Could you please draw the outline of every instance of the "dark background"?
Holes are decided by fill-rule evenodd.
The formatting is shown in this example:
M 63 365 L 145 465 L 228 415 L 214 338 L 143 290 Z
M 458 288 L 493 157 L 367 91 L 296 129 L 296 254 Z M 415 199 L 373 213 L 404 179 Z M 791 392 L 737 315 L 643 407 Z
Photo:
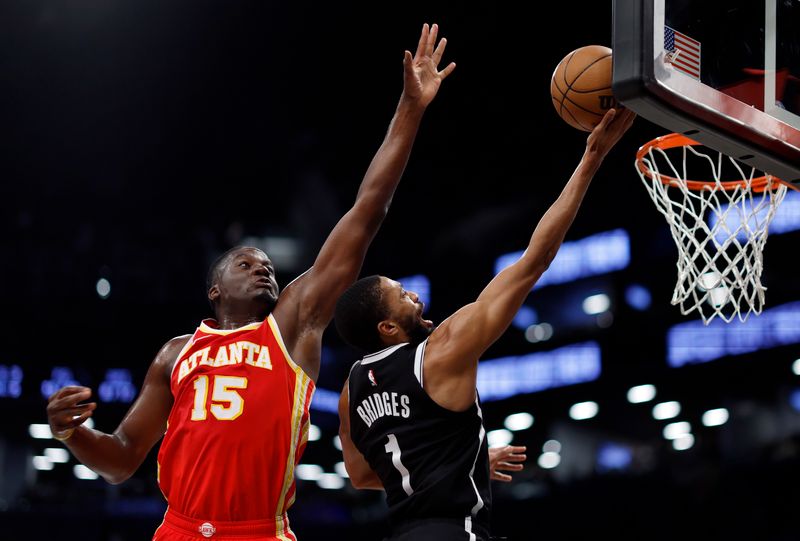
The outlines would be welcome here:
M 209 312 L 204 291 L 205 271 L 215 256 L 231 246 L 264 237 L 288 237 L 298 253 L 276 270 L 282 286 L 308 267 L 331 227 L 351 204 L 364 171 L 382 139 L 402 89 L 402 50 L 414 50 L 422 22 L 436 22 L 449 42 L 444 61 L 459 64 L 427 112 L 393 208 L 370 251 L 362 273 L 397 277 L 425 273 L 431 280 L 430 316 L 437 322 L 474 298 L 491 278 L 496 257 L 524 247 L 538 219 L 556 197 L 582 155 L 586 134 L 569 127 L 555 114 L 548 91 L 552 70 L 569 51 L 587 44 L 611 45 L 611 2 L 555 4 L 554 15 L 523 15 L 519 4 L 503 2 L 474 6 L 451 2 L 358 5 L 349 3 L 174 2 L 10 0 L 0 5 L 0 76 L 2 80 L 0 214 L 4 321 L 0 365 L 24 369 L 21 397 L 0 399 L 5 414 L 0 435 L 0 534 L 1 539 L 147 540 L 161 520 L 165 504 L 155 482 L 155 451 L 131 480 L 119 486 L 73 478 L 71 464 L 39 473 L 30 464 L 46 443 L 29 437 L 28 424 L 47 422 L 40 385 L 57 365 L 71 367 L 76 380 L 96 388 L 108 368 L 129 368 L 137 390 L 154 355 L 170 337 L 191 332 Z M 484 404 L 486 430 L 500 429 L 507 413 L 531 411 L 536 423 L 513 440 L 528 447 L 528 464 L 509 486 L 495 483 L 494 529 L 508 538 L 795 539 L 800 416 L 788 403 L 797 381 L 790 368 L 798 347 L 790 345 L 673 370 L 665 362 L 665 334 L 671 325 L 693 319 L 670 305 L 677 254 L 668 230 L 633 168 L 637 147 L 665 130 L 640 118 L 603 164 L 567 240 L 624 227 L 631 239 L 631 264 L 622 271 L 533 293 L 531 303 L 542 316 L 553 314 L 588 291 L 606 290 L 612 301 L 613 324 L 603 329 L 592 321 L 557 326 L 550 341 L 532 344 L 514 327 L 487 353 L 487 358 L 546 350 L 591 339 L 603 347 L 603 372 L 597 381 Z M 315 483 L 300 481 L 291 522 L 300 539 L 378 539 L 385 530 L 385 505 L 380 493 L 321 489 Z M 679 400 L 695 431 L 695 447 L 676 452 L 646 406 L 625 401 L 629 386 L 655 383 L 659 400 Z M 765 257 L 767 308 L 800 299 L 792 264 L 797 232 L 771 237 Z M 355 354 L 328 329 L 320 388 L 339 391 Z M 309 444 L 304 460 L 330 468 L 342 458 L 330 443 L 339 423 L 334 414 L 313 412 L 323 438 Z M 632 448 L 635 461 L 623 470 L 604 472 L 594 465 L 591 450 L 604 440 Z M 101 403 L 95 415 L 96 427 L 111 433 L 128 408 L 127 403 Z M 545 441 L 555 438 L 563 442 L 564 467 L 543 470 L 536 462 Z M 623 291 L 635 282 L 652 294 L 651 308 L 639 312 L 626 304 Z M 568 418 L 569 406 L 584 399 L 599 402 L 600 415 L 581 424 Z M 728 407 L 732 419 L 723 427 L 703 428 L 699 415 L 714 407 Z M 111 282 L 111 296 L 101 300 L 94 288 L 101 277 Z

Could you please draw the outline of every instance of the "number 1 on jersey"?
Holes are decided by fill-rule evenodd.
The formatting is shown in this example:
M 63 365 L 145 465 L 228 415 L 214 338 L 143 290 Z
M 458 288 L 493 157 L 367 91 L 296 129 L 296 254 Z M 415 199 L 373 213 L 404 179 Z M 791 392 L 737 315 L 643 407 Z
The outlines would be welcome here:
M 386 452 L 391 454 L 392 463 L 402 476 L 402 488 L 409 497 L 413 492 L 410 482 L 410 473 L 401 461 L 401 451 L 397 440 L 395 434 L 388 434 L 388 443 L 384 445 Z

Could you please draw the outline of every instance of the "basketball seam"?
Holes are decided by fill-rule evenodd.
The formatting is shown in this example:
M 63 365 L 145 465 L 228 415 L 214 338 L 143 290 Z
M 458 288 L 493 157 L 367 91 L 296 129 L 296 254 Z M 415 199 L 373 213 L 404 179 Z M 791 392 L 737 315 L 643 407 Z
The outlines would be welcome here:
M 557 70 L 553 75 L 551 81 L 552 79 L 552 83 L 558 91 L 562 93 L 562 95 L 565 95 L 565 91 L 561 89 L 557 75 Z M 571 56 L 574 55 L 574 51 L 567 60 L 567 64 L 571 60 Z M 566 70 L 566 67 L 563 69 Z
M 559 115 L 563 117 L 564 101 L 566 98 L 566 91 L 562 91 L 558 84 L 558 82 L 556 79 L 556 87 L 562 94 L 562 98 L 559 104 Z M 569 64 L 574 56 L 575 52 L 573 51 L 570 55 L 564 67 L 564 72 L 565 84 L 566 82 L 566 76 L 565 78 L 567 67 L 568 69 Z
M 599 88 L 588 90 L 581 90 L 571 89 L 572 92 L 578 94 L 585 94 L 593 92 L 599 92 L 605 90 L 609 90 L 613 87 L 609 86 L 608 86 L 606 87 Z
M 588 131 L 591 131 L 591 127 L 584 126 L 583 123 L 582 123 L 578 120 L 570 109 L 566 109 L 566 113 L 568 113 L 571 118 L 576 125 L 581 129 Z M 562 118 L 564 118 L 563 115 Z
M 573 105 L 579 109 L 588 113 L 596 115 L 600 117 L 604 116 L 606 112 L 600 113 L 598 113 L 594 111 L 587 109 L 569 98 L 565 94 L 564 99 L 569 102 Z M 563 99 L 562 101 L 562 106 L 563 104 Z
M 564 70 L 564 81 L 567 86 L 567 92 L 573 90 L 572 86 L 580 77 L 584 73 L 595 64 L 599 61 L 612 56 L 609 54 L 594 60 L 591 64 L 588 65 L 576 75 L 573 79 L 572 83 L 567 83 L 566 75 L 569 63 L 572 58 L 570 58 Z M 594 91 L 596 90 L 586 91 L 581 91 L 575 90 L 576 93 L 585 93 Z M 605 87 L 602 89 L 597 90 L 604 90 L 610 87 Z
M 574 51 L 570 56 L 564 68 L 563 75 L 564 82 L 567 86 L 567 90 L 562 92 L 562 99 L 560 105 L 559 114 L 563 116 L 564 106 L 564 101 L 567 100 L 573 105 L 581 110 L 594 115 L 602 117 L 603 115 L 598 114 L 583 107 L 567 97 L 567 92 L 572 91 L 576 93 L 585 93 L 598 91 L 607 89 L 611 87 L 606 87 L 599 89 L 587 91 L 572 90 L 572 86 L 580 77 L 584 73 L 595 64 L 599 61 L 612 56 L 611 54 L 606 55 L 596 59 L 577 74 L 573 79 L 572 83 L 569 83 L 566 76 L 569 65 L 575 53 Z M 567 110 L 573 119 L 577 124 L 586 129 L 587 127 L 582 124 L 568 108 Z M 558 84 L 555 85 L 558 89 Z

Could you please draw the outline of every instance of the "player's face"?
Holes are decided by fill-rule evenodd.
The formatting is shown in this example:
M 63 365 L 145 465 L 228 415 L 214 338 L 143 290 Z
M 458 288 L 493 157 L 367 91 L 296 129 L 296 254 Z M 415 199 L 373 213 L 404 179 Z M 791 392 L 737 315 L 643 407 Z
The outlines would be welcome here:
M 218 285 L 222 299 L 229 302 L 257 300 L 264 302 L 270 312 L 276 305 L 279 293 L 279 287 L 275 278 L 275 272 L 271 261 L 263 251 L 255 248 L 243 248 L 230 256 L 220 276 Z
M 433 322 L 422 317 L 424 306 L 415 292 L 405 290 L 399 282 L 384 277 L 383 298 L 391 319 L 404 330 L 412 343 L 420 343 L 430 335 L 434 328 Z

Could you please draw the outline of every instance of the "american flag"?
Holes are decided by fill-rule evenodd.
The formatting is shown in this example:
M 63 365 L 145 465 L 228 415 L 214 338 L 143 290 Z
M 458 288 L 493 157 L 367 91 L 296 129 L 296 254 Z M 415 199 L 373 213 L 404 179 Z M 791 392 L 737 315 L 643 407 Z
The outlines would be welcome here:
M 671 64 L 678 70 L 700 81 L 701 67 L 701 43 L 698 41 L 665 25 L 664 40 L 664 48 L 669 54 Z

